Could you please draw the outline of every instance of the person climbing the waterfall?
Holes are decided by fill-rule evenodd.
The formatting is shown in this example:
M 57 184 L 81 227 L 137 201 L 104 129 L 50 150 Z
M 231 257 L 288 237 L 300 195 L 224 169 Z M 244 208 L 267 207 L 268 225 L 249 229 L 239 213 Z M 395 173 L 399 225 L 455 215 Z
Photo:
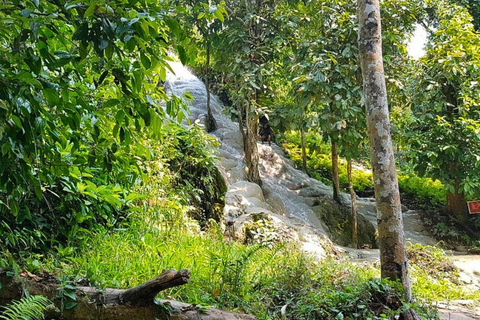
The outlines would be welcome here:
M 273 131 L 267 121 L 264 123 L 263 123 L 261 128 L 259 132 L 261 139 L 263 145 L 265 141 L 268 141 L 269 146 L 271 146 L 271 137 L 273 133 Z

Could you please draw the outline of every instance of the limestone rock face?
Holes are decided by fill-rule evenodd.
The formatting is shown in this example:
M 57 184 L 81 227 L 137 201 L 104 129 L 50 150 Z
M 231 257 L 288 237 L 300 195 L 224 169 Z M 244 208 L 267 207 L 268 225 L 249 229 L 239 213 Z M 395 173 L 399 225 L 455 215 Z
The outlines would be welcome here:
M 238 123 L 234 122 L 223 113 L 223 106 L 217 96 L 211 95 L 211 108 L 218 127 L 212 134 L 218 141 L 220 145 L 218 152 L 218 167 L 227 184 L 225 199 L 224 216 L 227 232 L 234 233 L 236 238 L 243 237 L 243 225 L 249 221 L 253 221 L 253 216 L 264 215 L 277 229 L 288 228 L 295 234 L 294 238 L 300 241 L 305 251 L 310 252 L 318 257 L 326 256 L 324 246 L 332 246 L 330 239 L 341 245 L 348 245 L 351 231 L 349 214 L 350 196 L 342 193 L 340 197 L 342 205 L 337 204 L 332 198 L 332 188 L 296 169 L 293 162 L 285 156 L 284 152 L 273 142 L 271 146 L 259 143 L 258 148 L 260 159 L 259 168 L 263 186 L 246 181 L 243 169 L 243 142 Z M 203 83 L 179 63 L 171 63 L 174 74 L 168 73 L 166 85 L 167 91 L 181 96 L 187 92 L 194 98 L 189 103 L 190 107 L 189 122 L 203 125 L 206 114 L 206 91 Z M 360 243 L 366 247 L 375 247 L 376 210 L 374 200 L 359 198 L 359 223 Z M 415 243 L 417 238 L 422 242 L 425 235 L 415 231 L 407 234 Z

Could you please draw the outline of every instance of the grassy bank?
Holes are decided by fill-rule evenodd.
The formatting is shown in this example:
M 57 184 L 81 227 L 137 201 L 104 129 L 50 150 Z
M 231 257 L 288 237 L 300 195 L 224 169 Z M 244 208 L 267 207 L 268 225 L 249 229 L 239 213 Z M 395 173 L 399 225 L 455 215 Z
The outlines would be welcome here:
M 69 237 L 75 241 L 59 243 L 46 252 L 16 251 L 3 250 L 0 256 L 0 267 L 19 273 L 23 268 L 33 273 L 50 273 L 60 278 L 66 293 L 77 285 L 91 285 L 100 288 L 112 287 L 125 288 L 134 286 L 154 277 L 166 269 L 189 269 L 192 275 L 190 284 L 171 289 L 161 294 L 181 301 L 254 314 L 260 319 L 281 319 L 283 309 L 286 319 L 377 319 L 392 318 L 407 306 L 403 301 L 397 284 L 379 280 L 379 264 L 370 262 L 352 262 L 342 257 L 331 248 L 328 257 L 319 261 L 303 253 L 298 243 L 245 244 L 244 240 L 225 237 L 220 226 L 199 201 L 209 191 L 213 206 L 221 206 L 221 189 L 207 189 L 215 180 L 214 159 L 211 151 L 214 145 L 198 143 L 209 140 L 200 131 L 186 132 L 177 132 L 176 138 L 164 141 L 162 147 L 153 145 L 157 156 L 144 163 L 142 169 L 145 174 L 134 192 L 138 195 L 132 204 L 125 219 L 113 226 L 99 226 L 89 229 L 78 229 Z M 413 252 L 432 252 L 433 258 L 417 259 L 412 266 L 413 289 L 418 301 L 413 306 L 426 319 L 434 319 L 436 313 L 427 305 L 435 300 L 464 299 L 480 299 L 480 293 L 467 292 L 460 288 L 454 269 L 439 272 L 438 261 L 446 259 L 438 249 L 413 248 Z M 65 306 L 74 307 L 76 302 L 64 293 Z

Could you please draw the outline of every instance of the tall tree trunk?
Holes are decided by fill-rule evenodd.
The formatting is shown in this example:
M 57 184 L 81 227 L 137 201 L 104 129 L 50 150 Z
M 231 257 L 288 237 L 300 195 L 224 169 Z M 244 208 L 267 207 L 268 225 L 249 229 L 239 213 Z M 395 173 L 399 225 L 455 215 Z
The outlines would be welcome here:
M 352 159 L 348 159 L 347 167 L 348 181 L 348 185 L 351 197 L 351 206 L 352 228 L 352 244 L 354 248 L 358 248 L 358 230 L 357 215 L 356 194 L 353 188 L 352 169 Z
M 364 95 L 367 112 L 367 120 L 370 145 L 370 154 L 373 171 L 374 188 L 378 215 L 378 232 L 380 252 L 381 270 L 381 277 L 401 281 L 407 295 L 407 299 L 411 300 L 411 289 L 408 271 L 408 263 L 405 245 L 401 207 L 395 162 L 390 132 L 390 127 L 381 43 L 381 25 L 379 0 L 358 0 L 359 30 L 359 36 L 358 40 L 363 80 Z
M 214 118 L 211 110 L 210 95 L 209 81 L 210 53 L 210 44 L 207 40 L 206 56 L 205 71 L 205 83 L 207 98 L 206 104 L 207 104 L 206 126 L 206 128 L 207 132 L 211 132 L 215 130 L 216 130 L 217 126 L 216 122 Z
M 245 168 L 247 180 L 259 184 L 261 187 L 262 183 L 259 173 L 259 157 L 257 145 L 258 116 L 254 110 L 251 110 L 255 107 L 249 105 L 247 110 L 246 125 L 246 131 L 244 147 L 245 159 Z
M 466 202 L 465 196 L 459 192 L 459 184 L 457 181 L 455 184 L 455 190 L 453 193 L 449 191 L 447 191 L 447 207 L 448 211 L 452 213 L 457 217 L 464 217 L 467 215 L 468 209 Z
M 332 162 L 332 174 L 333 192 L 333 196 L 334 200 L 340 203 L 340 188 L 339 181 L 338 154 L 337 142 L 333 140 L 332 141 L 332 156 L 331 154 Z
M 238 122 L 239 126 L 239 130 L 242 136 L 242 140 L 244 147 L 247 142 L 246 138 L 245 125 L 243 120 L 244 108 L 241 103 L 237 103 Z
M 303 172 L 307 173 L 307 160 L 305 142 L 305 132 L 303 126 L 301 128 L 301 142 L 302 156 Z

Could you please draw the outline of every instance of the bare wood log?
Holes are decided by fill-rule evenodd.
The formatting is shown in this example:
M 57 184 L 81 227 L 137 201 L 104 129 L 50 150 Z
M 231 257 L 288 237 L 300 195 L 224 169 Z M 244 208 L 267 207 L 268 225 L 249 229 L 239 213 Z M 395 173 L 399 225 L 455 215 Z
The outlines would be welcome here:
M 190 271 L 183 269 L 179 271 L 169 270 L 158 277 L 133 288 L 127 290 L 120 295 L 120 304 L 128 304 L 134 306 L 139 306 L 152 304 L 156 295 L 160 292 L 169 288 L 186 284 L 190 278 Z
M 25 272 L 18 277 L 7 276 L 6 272 L 0 270 L 0 282 L 2 286 L 0 290 L 0 305 L 6 304 L 13 300 L 19 300 L 27 290 L 31 295 L 43 295 L 54 301 L 56 308 L 52 308 L 47 315 L 47 319 L 92 320 L 147 320 L 151 319 L 180 320 L 254 320 L 252 316 L 232 313 L 216 309 L 205 309 L 196 305 L 192 305 L 172 300 L 154 300 L 155 295 L 160 291 L 187 283 L 190 275 L 189 270 L 170 270 L 163 273 L 158 277 L 133 288 L 125 290 L 119 289 L 112 289 L 98 290 L 93 287 L 77 287 L 75 292 L 77 305 L 68 311 L 62 307 L 66 299 L 58 299 L 57 295 L 62 289 L 54 277 L 41 277 Z

